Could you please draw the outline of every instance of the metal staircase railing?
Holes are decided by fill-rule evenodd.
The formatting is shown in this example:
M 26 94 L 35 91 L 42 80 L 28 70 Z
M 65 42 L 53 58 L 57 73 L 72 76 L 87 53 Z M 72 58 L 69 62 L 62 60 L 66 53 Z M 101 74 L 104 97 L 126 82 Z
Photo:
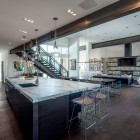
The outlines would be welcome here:
M 34 62 L 37 67 L 40 68 L 40 69 L 51 77 L 55 78 L 59 78 L 63 76 L 66 77 L 68 77 L 68 70 L 65 68 L 56 60 L 55 59 L 52 55 L 47 52 L 41 47 L 39 47 L 39 51 L 40 53 L 39 58 L 41 59 L 37 60 L 36 58 Z M 27 55 L 29 59 L 31 59 L 35 56 L 30 55 L 35 53 L 36 52 L 32 49 L 29 50 L 25 52 L 29 55 Z

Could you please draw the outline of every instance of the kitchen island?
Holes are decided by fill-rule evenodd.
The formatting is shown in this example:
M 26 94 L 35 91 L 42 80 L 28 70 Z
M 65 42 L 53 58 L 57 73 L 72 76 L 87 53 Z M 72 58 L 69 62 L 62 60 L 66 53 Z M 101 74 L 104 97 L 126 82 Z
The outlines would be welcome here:
M 27 140 L 57 140 L 61 139 L 66 133 L 70 114 L 71 116 L 71 111 L 72 105 L 71 100 L 81 95 L 81 92 L 86 89 L 90 90 L 95 88 L 99 88 L 100 86 L 99 84 L 95 84 L 73 81 L 69 81 L 65 80 L 55 79 L 40 78 L 39 80 L 39 84 L 38 86 L 34 85 L 30 86 L 32 83 L 34 84 L 35 79 L 31 80 L 27 80 L 23 77 L 17 78 L 8 78 L 7 76 L 6 81 L 6 86 L 5 90 L 9 104 L 14 112 L 16 117 Z M 77 114 L 79 110 L 80 112 L 80 107 L 77 111 Z

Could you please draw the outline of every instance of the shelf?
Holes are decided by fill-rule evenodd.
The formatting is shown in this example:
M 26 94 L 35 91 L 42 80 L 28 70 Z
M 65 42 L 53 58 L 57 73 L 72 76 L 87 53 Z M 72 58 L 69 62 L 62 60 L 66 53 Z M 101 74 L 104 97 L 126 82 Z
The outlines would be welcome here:
M 120 76 L 120 74 L 115 74 L 111 73 L 113 74 L 107 74 L 110 75 L 116 75 Z
M 110 71 L 132 71 L 134 72 L 137 71 L 135 72 L 139 71 L 140 73 L 140 70 L 107 70 Z
M 106 62 L 109 63 L 119 63 L 117 62 Z
M 117 66 L 107 66 L 110 67 L 119 67 Z

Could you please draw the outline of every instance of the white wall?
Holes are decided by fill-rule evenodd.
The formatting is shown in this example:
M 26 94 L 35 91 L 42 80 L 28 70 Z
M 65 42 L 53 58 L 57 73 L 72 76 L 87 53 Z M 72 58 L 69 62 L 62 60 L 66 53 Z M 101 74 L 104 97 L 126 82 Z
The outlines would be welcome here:
M 76 62 L 80 61 L 79 60 L 78 48 L 79 44 L 79 40 L 77 38 L 73 38 L 69 40 L 69 60 L 74 59 L 76 59 Z M 78 71 L 79 71 L 79 67 L 77 63 L 76 64 L 76 70 L 69 70 L 69 77 L 78 77 L 79 76 Z
M 124 45 L 115 45 L 117 46 L 112 46 L 100 48 L 92 49 L 89 51 L 89 59 L 96 58 L 101 59 L 101 58 L 116 57 L 124 57 Z
M 94 58 L 98 58 L 99 59 L 103 57 L 103 58 L 114 57 L 124 57 L 124 46 L 123 44 L 121 45 L 111 46 L 102 48 L 92 49 L 89 51 L 89 57 L 90 59 Z M 135 56 L 140 55 L 140 42 L 134 42 L 136 43 L 132 43 L 132 56 Z
M 134 42 L 136 43 L 132 43 L 132 56 L 136 56 L 140 55 L 140 42 Z
M 21 61 L 21 57 L 20 59 L 17 55 L 13 54 L 9 54 L 8 65 L 7 69 L 8 67 L 8 71 L 7 76 L 11 77 L 20 75 L 24 73 L 23 71 L 17 71 L 14 67 L 13 62 L 16 61 Z
M 9 50 L 2 50 L 1 53 L 1 61 L 5 62 L 4 63 L 4 80 L 5 78 L 8 74 L 8 64 L 9 54 Z
M 7 49 L 8 50 L 4 50 L 0 52 L 0 56 L 1 56 L 0 60 L 0 64 L 2 60 L 4 63 L 4 78 L 7 76 L 11 77 L 14 76 L 18 76 L 16 75 L 20 74 L 24 72 L 19 72 L 19 73 L 14 69 L 13 62 L 16 61 L 20 61 L 20 60 L 17 55 L 13 54 L 9 54 L 9 50 Z M 1 79 L 1 68 L 0 69 L 0 81 Z M 1 67 L 1 63 L 0 66 Z

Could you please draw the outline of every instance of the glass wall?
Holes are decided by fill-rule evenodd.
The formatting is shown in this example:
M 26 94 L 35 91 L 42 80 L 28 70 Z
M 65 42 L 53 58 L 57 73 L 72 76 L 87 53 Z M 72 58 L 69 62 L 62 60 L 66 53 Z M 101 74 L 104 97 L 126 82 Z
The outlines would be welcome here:
M 68 69 L 68 47 L 66 46 L 58 46 L 59 55 L 57 56 L 53 55 L 54 50 L 54 46 L 50 44 L 43 44 L 41 45 L 40 45 L 44 50 L 52 55 L 55 59 L 56 60 L 65 68 Z

